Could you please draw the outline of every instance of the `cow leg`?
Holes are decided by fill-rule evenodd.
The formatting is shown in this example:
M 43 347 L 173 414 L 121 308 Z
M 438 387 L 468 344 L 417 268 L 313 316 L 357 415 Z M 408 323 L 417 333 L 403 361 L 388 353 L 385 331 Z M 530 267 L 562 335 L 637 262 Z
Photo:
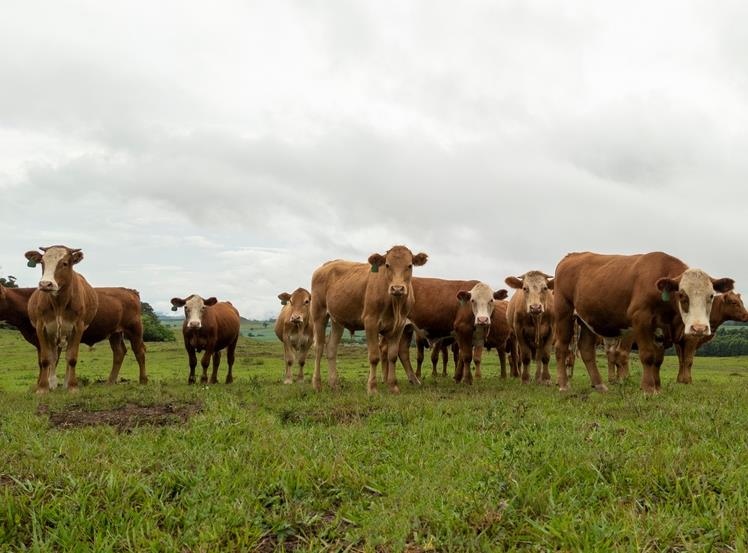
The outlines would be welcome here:
M 325 332 L 327 323 L 329 319 L 329 315 L 323 314 L 314 316 L 313 330 L 315 346 L 315 362 L 312 380 L 313 388 L 318 391 L 321 389 L 321 360 L 325 350 L 326 340 Z M 315 305 L 313 302 L 312 306 L 313 310 Z
M 309 348 L 308 344 L 301 347 L 297 355 L 298 367 L 298 373 L 294 380 L 297 382 L 304 382 L 304 368 Z
M 559 294 L 554 296 L 554 315 L 556 327 L 555 350 L 557 369 L 557 380 L 559 391 L 563 391 L 567 390 L 569 385 L 566 370 L 565 361 L 569 353 L 570 347 L 574 333 L 574 310 L 572 305 Z
M 330 337 L 327 344 L 328 374 L 328 383 L 331 388 L 337 388 L 339 385 L 339 380 L 337 370 L 337 350 L 345 328 L 334 320 L 331 325 L 331 330 Z
M 533 355 L 530 346 L 526 343 L 524 339 L 517 339 L 518 345 L 519 357 L 522 367 L 522 371 L 521 380 L 523 384 L 528 384 L 530 380 L 530 366 Z
M 535 361 L 536 369 L 534 381 L 536 384 L 540 384 L 542 381 L 542 369 L 541 352 L 541 348 L 539 344 L 532 350 L 532 356 Z
M 366 327 L 366 332 L 368 355 L 370 366 L 370 371 L 367 386 L 367 390 L 369 394 L 377 393 L 376 369 L 381 357 L 381 353 L 379 339 L 378 331 L 375 324 Z
M 401 342 L 401 337 L 390 337 L 387 341 L 387 356 L 382 359 L 382 364 L 386 363 L 388 367 L 387 382 L 390 392 L 397 395 L 400 391 L 397 382 L 395 369 L 399 353 L 399 349 Z M 411 366 L 410 373 L 413 373 Z M 407 344 L 405 348 L 407 353 Z M 414 373 L 413 376 L 415 378 Z
M 382 361 L 382 384 L 387 384 L 389 368 L 385 360 L 388 358 L 388 351 L 387 342 L 385 338 L 379 335 L 379 348 L 380 358 Z
M 397 356 L 400 360 L 406 373 L 409 383 L 413 385 L 421 385 L 420 376 L 420 369 L 417 374 L 413 371 L 409 356 L 409 346 L 411 341 L 410 337 L 404 336 L 398 341 L 398 348 Z
M 107 383 L 110 384 L 114 384 L 117 382 L 119 373 L 126 353 L 126 348 L 124 342 L 124 338 L 123 333 L 116 333 L 109 336 L 110 348 L 111 346 L 113 357 L 113 362 L 110 374 Z
M 284 344 L 284 351 L 285 373 L 284 384 L 290 384 L 293 382 L 292 375 L 292 369 L 294 362 L 294 355 L 293 350 L 291 345 L 287 340 Z
M 441 345 L 442 365 L 442 373 L 445 378 L 448 373 L 447 368 L 448 364 L 449 352 L 448 346 L 446 343 Z
M 44 394 L 48 393 L 50 388 L 49 375 L 50 369 L 53 365 L 54 357 L 52 350 L 47 344 L 46 337 L 43 329 L 37 329 L 37 336 L 39 343 L 38 355 L 39 371 L 36 392 L 38 394 Z
M 216 384 L 218 381 L 217 377 L 218 375 L 218 370 L 220 363 L 221 358 L 221 354 L 220 350 L 213 352 L 212 358 L 213 362 L 212 371 L 211 377 L 209 383 L 212 384 Z
M 436 378 L 438 375 L 437 367 L 439 359 L 440 352 L 444 351 L 444 355 L 445 373 L 446 371 L 446 350 L 442 350 L 442 346 L 441 342 L 437 342 L 431 345 L 432 348 L 430 357 L 432 366 L 432 377 Z
M 417 355 L 417 365 L 415 375 L 420 380 L 422 373 L 422 367 L 425 355 L 424 352 L 425 348 L 424 339 L 416 339 Z
M 657 351 L 658 347 L 654 340 L 654 330 L 649 324 L 635 321 L 634 325 L 636 336 L 636 340 L 639 350 L 640 359 L 642 366 L 642 377 L 640 387 L 647 394 L 657 394 L 659 391 L 657 384 L 658 377 L 655 376 L 657 357 Z
M 210 362 L 212 356 L 212 352 L 208 349 L 206 349 L 203 354 L 201 360 L 202 373 L 200 381 L 202 385 L 203 384 L 208 383 L 208 377 L 207 373 Z
M 460 355 L 459 362 L 460 364 L 459 375 L 457 370 L 455 376 L 455 382 L 462 382 L 468 385 L 472 385 L 473 378 L 472 380 L 471 364 L 473 360 L 473 350 L 471 340 L 472 336 L 465 338 L 458 335 L 457 340 Z
M 519 378 L 521 373 L 520 368 L 520 360 L 518 346 L 518 342 L 516 337 L 510 339 L 509 344 L 510 364 L 511 372 L 511 376 L 515 378 Z
M 617 363 L 618 375 L 619 381 L 623 381 L 629 378 L 629 374 L 630 354 L 630 350 L 628 351 L 620 351 L 618 356 Z
M 545 385 L 551 385 L 551 379 L 549 371 L 550 356 L 552 345 L 553 336 L 550 332 L 541 346 L 539 353 L 539 358 L 542 365 L 542 372 L 541 383 Z
M 195 349 L 188 345 L 186 347 L 188 358 L 190 371 L 188 379 L 188 384 L 195 384 L 196 380 L 195 370 L 197 365 L 197 358 L 196 354 Z
M 139 367 L 139 384 L 147 384 L 148 380 L 146 368 L 145 357 L 146 348 L 143 339 L 143 334 L 142 323 L 126 334 Z
M 690 338 L 686 338 L 683 340 L 682 355 L 683 358 L 676 382 L 686 384 L 691 384 L 692 380 L 691 371 L 696 350 L 698 346 L 698 339 Z
M 238 336 L 237 340 L 230 344 L 227 348 L 227 358 L 228 370 L 225 381 L 226 384 L 231 384 L 233 381 L 233 367 L 235 360 L 235 352 L 238 341 Z
M 596 353 L 595 351 L 596 337 L 586 326 L 582 326 L 578 342 L 578 349 L 589 375 L 592 385 L 597 391 L 604 392 L 609 389 L 604 385 L 596 364 Z M 565 369 L 562 364 L 562 371 L 565 375 Z M 563 356 L 561 360 L 563 363 Z
M 65 386 L 69 392 L 77 392 L 77 384 L 76 369 L 80 343 L 83 332 L 83 324 L 80 323 L 75 325 L 69 339 L 66 354 L 67 368 L 66 366 Z
M 608 366 L 608 375 L 609 383 L 613 383 L 617 382 L 617 367 L 616 356 L 617 340 L 604 339 L 604 344 Z
M 482 355 L 484 346 L 480 345 L 474 347 L 473 356 L 475 367 L 475 378 L 478 379 L 482 378 L 481 369 Z
M 500 378 L 505 380 L 507 378 L 506 363 L 506 354 L 505 347 L 499 345 L 497 348 L 498 358 L 499 356 L 500 370 Z

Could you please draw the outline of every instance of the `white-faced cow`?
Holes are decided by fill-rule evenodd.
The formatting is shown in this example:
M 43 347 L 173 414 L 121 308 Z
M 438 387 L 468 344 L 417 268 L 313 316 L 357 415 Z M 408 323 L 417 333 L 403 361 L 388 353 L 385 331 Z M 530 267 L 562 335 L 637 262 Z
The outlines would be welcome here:
M 536 363 L 535 382 L 550 384 L 549 364 L 553 335 L 553 278 L 540 271 L 530 271 L 519 277 L 510 276 L 505 279 L 506 284 L 517 290 L 510 300 L 507 312 L 507 319 L 516 337 L 516 348 L 522 367 L 522 383 L 528 383 L 530 378 L 530 362 L 534 359 Z
M 292 374 L 292 368 L 294 361 L 298 363 L 298 374 L 295 380 L 304 381 L 304 367 L 308 351 L 313 342 L 313 327 L 310 314 L 311 304 L 311 293 L 303 288 L 299 288 L 290 294 L 284 292 L 278 296 L 283 305 L 275 324 L 275 334 L 284 346 L 285 372 L 285 384 L 293 383 Z
M 84 332 L 91 323 L 97 312 L 99 301 L 96 293 L 83 276 L 73 270 L 73 266 L 84 258 L 81 250 L 58 245 L 39 249 L 43 251 L 27 251 L 25 256 L 30 266 L 42 265 L 42 276 L 38 286 L 29 299 L 28 306 L 29 318 L 36 331 L 39 347 L 38 356 L 40 373 L 37 384 L 37 393 L 46 393 L 49 389 L 57 387 L 56 366 L 61 354 L 65 352 L 67 365 L 64 383 L 67 389 L 72 392 L 77 390 L 76 368 L 80 343 Z
M 684 336 L 703 337 L 711 335 L 710 314 L 715 295 L 733 290 L 734 281 L 729 278 L 714 279 L 702 270 L 690 268 L 680 260 L 662 252 L 634 255 L 604 255 L 586 252 L 569 254 L 557 266 L 555 276 L 556 353 L 559 390 L 566 390 L 568 385 L 564 361 L 568 354 L 575 316 L 580 320 L 581 326 L 578 348 L 595 388 L 602 391 L 607 389 L 602 382 L 595 360 L 595 334 L 609 338 L 632 332 L 638 347 L 643 370 L 641 388 L 647 393 L 658 393 L 660 389 L 660 368 L 665 354 L 661 343 L 673 343 L 682 324 Z
M 221 350 L 226 349 L 227 353 L 228 371 L 226 377 L 226 384 L 233 382 L 232 370 L 235 358 L 235 353 L 240 331 L 240 314 L 230 302 L 218 302 L 215 297 L 204 299 L 196 293 L 183 299 L 175 297 L 171 301 L 173 311 L 184 306 L 185 319 L 182 327 L 184 340 L 184 345 L 188 355 L 190 372 L 188 383 L 195 383 L 195 370 L 197 363 L 196 352 L 204 352 L 201 361 L 202 372 L 201 383 L 216 383 L 221 356 Z M 212 374 L 208 382 L 207 370 L 212 356 L 213 361 Z
M 388 358 L 382 362 L 388 364 L 388 384 L 392 393 L 400 392 L 395 377 L 394 364 L 399 352 L 400 340 L 411 309 L 415 300 L 411 282 L 413 266 L 423 266 L 428 259 L 425 253 L 413 254 L 406 246 L 394 246 L 383 255 L 376 253 L 371 255 L 366 264 L 340 260 L 327 262 L 316 270 L 312 277 L 312 314 L 316 349 L 313 385 L 318 390 L 321 385 L 320 364 L 326 341 L 325 330 L 328 320 L 331 324 L 331 331 L 326 351 L 328 360 L 330 387 L 337 387 L 338 379 L 336 363 L 337 349 L 344 330 L 365 330 L 369 357 L 370 371 L 367 388 L 370 394 L 376 392 L 376 372 L 380 359 L 379 335 L 383 336 L 387 344 Z M 414 373 L 406 367 L 409 380 L 414 383 L 418 382 Z

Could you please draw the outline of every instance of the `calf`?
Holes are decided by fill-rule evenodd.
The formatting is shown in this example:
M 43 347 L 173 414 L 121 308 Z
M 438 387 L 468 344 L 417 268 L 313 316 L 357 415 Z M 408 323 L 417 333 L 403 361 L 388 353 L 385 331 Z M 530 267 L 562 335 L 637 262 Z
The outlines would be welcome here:
M 299 368 L 296 380 L 303 381 L 304 377 L 304 367 L 308 351 L 313 342 L 313 326 L 311 322 L 310 311 L 311 294 L 305 288 L 298 288 L 291 294 L 284 292 L 278 296 L 283 305 L 275 324 L 275 334 L 284 346 L 285 372 L 285 384 L 293 383 L 292 374 L 292 365 L 298 361 Z
M 401 338 L 414 302 L 414 289 L 411 282 L 413 266 L 423 266 L 428 261 L 425 253 L 413 254 L 406 246 L 394 246 L 383 255 L 377 253 L 370 256 L 367 264 L 340 260 L 329 261 L 314 271 L 312 278 L 312 315 L 316 350 L 313 386 L 317 391 L 321 387 L 320 364 L 326 341 L 325 330 L 328 320 L 332 324 L 327 350 L 329 386 L 337 387 L 338 379 L 336 362 L 337 350 L 344 328 L 350 331 L 365 330 L 369 357 L 370 371 L 367 387 L 369 393 L 376 393 L 376 370 L 380 360 L 379 335 L 386 341 L 387 359 L 383 361 L 383 366 L 391 392 L 399 393 L 393 364 L 401 352 Z M 406 366 L 409 380 L 413 383 L 419 383 L 411 368 Z
M 96 315 L 82 336 L 81 343 L 91 346 L 105 339 L 109 340 L 113 355 L 113 361 L 108 383 L 112 384 L 116 382 L 127 349 L 124 343 L 125 337 L 129 340 L 140 369 L 139 382 L 144 385 L 148 381 L 146 372 L 140 297 L 138 291 L 125 288 L 94 288 L 99 303 Z M 28 309 L 28 302 L 35 288 L 26 288 L 6 289 L 0 285 L 0 320 L 4 320 L 18 329 L 26 341 L 39 350 L 40 346 L 36 331 L 29 318 Z
M 664 351 L 658 341 L 666 342 L 674 340 L 681 326 L 686 337 L 703 337 L 711 335 L 710 314 L 715 294 L 731 291 L 735 282 L 728 278 L 715 279 L 699 269 L 692 269 L 678 259 L 662 252 L 634 255 L 605 255 L 586 252 L 568 254 L 556 267 L 554 307 L 556 323 L 556 353 L 559 389 L 566 390 L 568 386 L 566 371 L 563 363 L 568 354 L 575 316 L 581 321 L 581 327 L 578 348 L 589 374 L 593 386 L 602 392 L 607 389 L 601 380 L 595 358 L 595 334 L 613 339 L 632 330 L 638 347 L 643 368 L 641 387 L 646 393 L 660 393 L 660 372 Z
M 510 300 L 507 312 L 507 318 L 516 338 L 516 350 L 522 365 L 522 383 L 529 383 L 529 370 L 531 359 L 535 359 L 536 363 L 535 382 L 550 384 L 549 364 L 553 333 L 553 278 L 539 271 L 531 271 L 519 277 L 508 277 L 504 280 L 509 286 L 517 290 Z
M 483 349 L 486 338 L 490 333 L 495 301 L 504 299 L 508 295 L 506 290 L 493 291 L 487 284 L 479 282 L 469 290 L 460 290 L 456 296 L 460 306 L 457 310 L 453 326 L 456 342 L 459 348 L 459 360 L 455 372 L 455 381 L 472 384 L 471 364 L 474 357 L 474 347 Z M 476 357 L 480 359 L 480 354 Z
M 218 302 L 215 297 L 204 299 L 196 293 L 183 299 L 175 297 L 171 299 L 172 310 L 176 311 L 180 306 L 185 308 L 185 319 L 182 328 L 185 348 L 188 354 L 190 373 L 188 380 L 189 385 L 195 383 L 195 370 L 197 363 L 196 352 L 204 352 L 201 361 L 202 370 L 201 383 L 208 383 L 207 369 L 212 356 L 213 364 L 212 373 L 209 383 L 216 383 L 221 356 L 221 350 L 226 349 L 227 353 L 228 370 L 226 378 L 226 384 L 233 382 L 232 370 L 235 358 L 235 352 L 240 331 L 240 317 L 239 313 L 230 302 Z
M 77 380 L 75 372 L 80 344 L 84 332 L 92 322 L 97 312 L 99 300 L 96 293 L 83 276 L 73 270 L 73 266 L 84 258 L 81 249 L 71 249 L 64 246 L 52 246 L 48 248 L 40 248 L 43 252 L 29 251 L 24 255 L 32 268 L 41 262 L 43 272 L 38 288 L 31 294 L 28 304 L 28 312 L 29 318 L 36 331 L 37 339 L 39 343 L 38 358 L 40 371 L 37 384 L 37 393 L 46 393 L 49 389 L 57 387 L 56 366 L 62 352 L 65 351 L 67 364 L 64 384 L 71 393 L 77 390 Z

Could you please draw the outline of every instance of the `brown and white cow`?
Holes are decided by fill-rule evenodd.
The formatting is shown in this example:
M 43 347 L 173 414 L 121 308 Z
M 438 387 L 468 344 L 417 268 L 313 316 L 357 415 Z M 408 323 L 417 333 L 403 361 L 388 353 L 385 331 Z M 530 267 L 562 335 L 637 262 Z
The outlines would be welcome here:
M 226 348 L 227 354 L 228 370 L 225 381 L 227 385 L 233 381 L 233 375 L 232 370 L 235 358 L 235 352 L 240 332 L 240 314 L 230 302 L 218 302 L 215 297 L 204 299 L 196 293 L 183 299 L 176 297 L 171 299 L 172 310 L 176 311 L 179 307 L 184 307 L 185 319 L 182 328 L 185 348 L 188 354 L 190 373 L 188 380 L 189 385 L 195 383 L 195 370 L 197 363 L 196 352 L 204 352 L 201 361 L 202 372 L 201 383 L 217 383 L 218 368 L 220 364 L 222 350 Z M 207 370 L 212 356 L 213 363 L 211 378 L 208 382 Z
M 67 364 L 64 383 L 67 389 L 72 392 L 77 390 L 76 368 L 80 343 L 84 332 L 92 322 L 97 312 L 99 302 L 97 294 L 84 277 L 73 270 L 73 266 L 84 258 L 81 249 L 71 249 L 65 246 L 57 245 L 35 251 L 29 251 L 24 255 L 32 268 L 41 262 L 43 273 L 38 287 L 29 298 L 28 307 L 29 318 L 36 331 L 39 347 L 38 356 L 40 372 L 37 384 L 37 393 L 46 393 L 49 389 L 57 387 L 56 368 L 60 355 L 64 350 Z
M 510 276 L 505 279 L 506 284 L 517 290 L 510 300 L 507 312 L 507 317 L 516 337 L 516 350 L 522 365 L 522 383 L 528 383 L 530 379 L 530 362 L 534 359 L 536 363 L 535 381 L 539 383 L 550 384 L 549 364 L 553 337 L 554 322 L 553 313 L 553 293 L 554 281 L 552 277 L 540 271 L 530 271 L 519 277 Z
M 681 324 L 685 336 L 704 337 L 711 334 L 710 315 L 715 294 L 731 291 L 735 282 L 729 278 L 714 279 L 702 270 L 690 268 L 680 260 L 662 252 L 634 255 L 607 255 L 585 252 L 568 254 L 557 266 L 555 276 L 556 353 L 559 390 L 566 390 L 568 385 L 563 362 L 568 354 L 575 316 L 581 321 L 581 327 L 578 348 L 589 374 L 593 386 L 600 391 L 608 390 L 601 379 L 595 360 L 595 334 L 605 337 L 613 338 L 632 331 L 639 350 L 643 371 L 641 387 L 646 393 L 658 393 L 660 389 L 660 372 L 664 351 L 658 341 L 668 342 L 674 340 Z
M 512 335 L 512 330 L 508 322 L 507 313 L 509 302 L 505 300 L 494 302 L 494 309 L 491 319 L 491 325 L 490 330 L 487 334 L 484 344 L 485 349 L 489 350 L 495 348 L 498 354 L 500 367 L 500 376 L 503 380 L 507 377 L 506 364 L 506 354 L 510 353 L 510 371 L 514 361 L 510 346 L 510 342 Z M 481 378 L 482 348 L 476 348 L 474 355 L 474 360 L 476 367 L 476 378 Z
M 487 337 L 492 329 L 492 318 L 496 301 L 502 300 L 507 297 L 507 291 L 503 289 L 495 291 L 488 285 L 482 282 L 478 282 L 469 290 L 460 290 L 456 296 L 459 303 L 453 327 L 460 354 L 455 373 L 455 381 L 472 384 L 471 364 L 474 358 L 479 359 Z M 474 356 L 474 348 L 478 350 L 478 354 Z M 479 364 L 476 369 L 477 374 L 480 369 Z
M 284 346 L 285 372 L 285 384 L 293 383 L 292 374 L 292 367 L 295 361 L 299 367 L 297 376 L 295 380 L 304 381 L 304 367 L 309 349 L 313 342 L 313 327 L 311 319 L 311 293 L 303 288 L 299 288 L 290 294 L 285 292 L 278 295 L 283 305 L 275 324 L 275 334 Z
M 328 377 L 330 386 L 337 387 L 339 383 L 336 362 L 337 350 L 344 328 L 350 331 L 365 330 L 369 357 L 370 371 L 367 388 L 370 394 L 376 392 L 376 370 L 380 360 L 379 334 L 383 336 L 387 343 L 388 358 L 382 362 L 387 364 L 388 386 L 393 393 L 399 392 L 395 375 L 394 364 L 398 355 L 402 334 L 414 302 L 414 289 L 411 282 L 413 266 L 423 266 L 428 261 L 425 253 L 413 254 L 406 246 L 394 246 L 383 255 L 377 253 L 370 255 L 367 264 L 341 260 L 330 261 L 316 269 L 312 277 L 312 313 L 316 350 L 313 386 L 318 390 L 321 386 L 320 364 L 326 341 L 325 330 L 328 320 L 331 324 L 331 331 L 326 351 L 328 360 Z M 413 383 L 418 383 L 417 378 L 407 366 L 408 379 Z
M 129 340 L 140 369 L 139 381 L 142 385 L 148 382 L 145 363 L 145 345 L 143 341 L 143 328 L 139 293 L 135 290 L 117 287 L 111 288 L 99 288 L 95 289 L 99 303 L 96 315 L 82 336 L 81 343 L 91 346 L 105 339 L 109 340 L 113 355 L 113 362 L 108 381 L 109 384 L 116 383 L 121 366 L 127 351 L 124 341 L 125 337 Z M 4 320 L 19 330 L 26 341 L 39 350 L 39 342 L 36 331 L 29 318 L 28 311 L 28 302 L 35 288 L 20 288 L 6 289 L 0 285 L 0 320 Z

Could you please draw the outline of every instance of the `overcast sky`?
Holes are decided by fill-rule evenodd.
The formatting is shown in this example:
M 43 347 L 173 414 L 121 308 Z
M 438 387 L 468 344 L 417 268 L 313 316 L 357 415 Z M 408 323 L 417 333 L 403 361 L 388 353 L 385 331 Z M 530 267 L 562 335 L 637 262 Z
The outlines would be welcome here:
M 662 249 L 716 276 L 733 276 L 740 291 L 748 288 L 744 241 L 748 233 L 748 3 L 715 2 L 357 1 L 312 0 L 259 2 L 62 2 L 26 0 L 2 7 L 0 34 L 0 273 L 17 275 L 20 285 L 35 286 L 41 271 L 25 267 L 24 251 L 59 243 L 85 250 L 79 270 L 95 286 L 123 285 L 139 289 L 144 300 L 166 312 L 169 298 L 197 293 L 231 300 L 247 318 L 265 318 L 279 311 L 278 293 L 310 285 L 311 271 L 333 257 L 360 260 L 400 242 L 431 257 L 417 275 L 481 279 L 498 288 L 506 276 L 537 268 L 550 273 L 569 250 L 628 254 Z

